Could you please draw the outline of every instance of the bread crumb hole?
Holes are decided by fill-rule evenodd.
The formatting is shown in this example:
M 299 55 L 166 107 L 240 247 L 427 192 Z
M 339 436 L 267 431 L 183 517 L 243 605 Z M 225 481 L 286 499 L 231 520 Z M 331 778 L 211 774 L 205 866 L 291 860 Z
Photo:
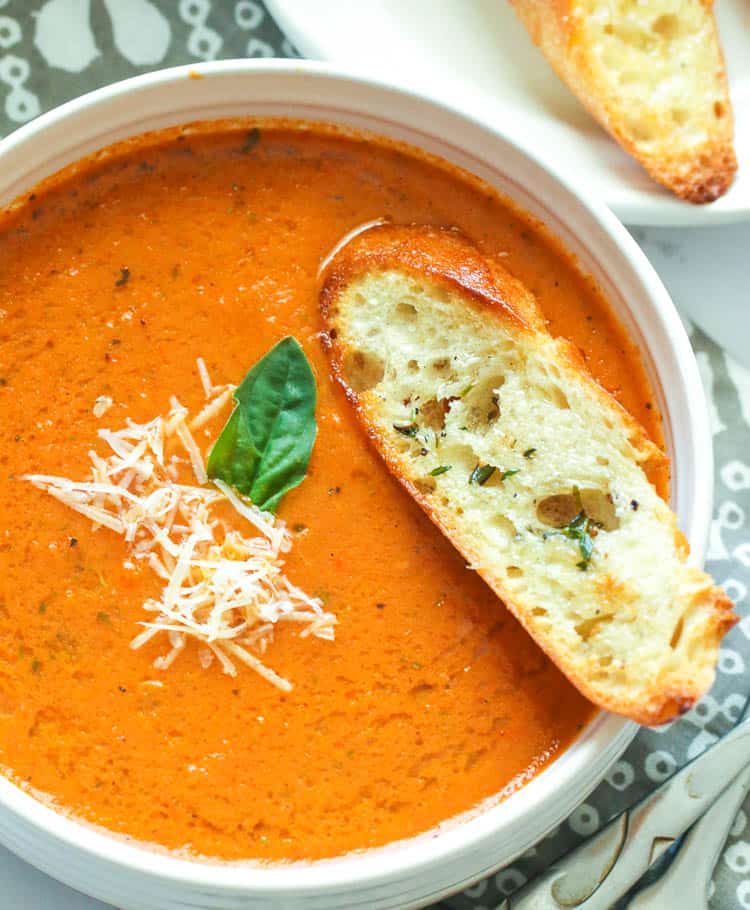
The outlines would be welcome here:
M 653 21 L 651 28 L 653 32 L 668 40 L 674 39 L 679 34 L 680 28 L 679 18 L 673 14 L 662 14 Z
M 716 118 L 719 119 L 723 118 L 725 114 L 725 108 L 724 104 L 720 101 L 715 101 L 713 107 L 713 111 Z
M 442 431 L 445 426 L 445 420 L 449 407 L 448 399 L 441 399 L 431 398 L 420 405 L 419 412 L 419 422 L 436 432 Z
M 415 305 L 402 302 L 395 307 L 395 315 L 398 321 L 413 321 L 417 315 L 417 311 Z
M 434 360 L 430 365 L 432 371 L 443 377 L 450 367 L 450 359 L 446 357 Z
M 513 565 L 506 567 L 506 574 L 511 578 L 515 578 L 522 577 L 524 573 L 520 567 Z M 542 609 L 542 613 L 546 613 L 546 611 Z
M 596 489 L 585 489 L 580 491 L 585 513 L 606 531 L 616 530 L 620 525 L 611 493 Z
M 381 382 L 385 373 L 385 365 L 381 358 L 376 355 L 359 351 L 354 351 L 347 354 L 344 361 L 344 373 L 348 384 L 353 391 L 358 393 L 369 389 Z
M 602 466 L 606 466 L 609 465 L 609 461 L 610 460 L 605 457 L 601 456 L 597 456 L 596 459 L 596 463 Z
M 674 123 L 678 125 L 683 125 L 688 122 L 689 117 L 689 113 L 687 110 L 680 108 L 676 108 L 671 110 L 671 117 Z
M 426 478 L 415 480 L 414 485 L 418 492 L 424 495 L 432 494 L 435 490 L 436 485 L 434 479 L 427 477 Z
M 611 621 L 612 617 L 611 614 L 604 614 L 589 618 L 580 622 L 574 627 L 576 632 L 583 641 L 587 641 L 599 632 L 601 626 Z
M 407 362 L 407 369 L 412 373 L 419 373 L 419 364 L 417 360 L 412 359 Z
M 580 505 L 573 493 L 562 493 L 548 496 L 539 501 L 536 512 L 538 520 L 549 527 L 560 528 L 567 527 L 580 511 Z
M 466 422 L 470 430 L 481 429 L 493 423 L 500 417 L 501 411 L 499 404 L 499 391 L 505 383 L 505 375 L 497 374 L 486 378 L 463 395 L 467 410 Z
M 547 609 L 540 607 L 534 607 L 531 612 L 533 616 L 541 617 L 547 615 Z
M 581 489 L 577 496 L 574 492 L 554 494 L 543 498 L 537 505 L 537 518 L 545 525 L 556 528 L 564 528 L 583 510 L 588 517 L 605 531 L 616 530 L 620 524 L 611 494 L 595 488 L 593 489 Z
M 493 516 L 492 523 L 509 541 L 517 535 L 517 529 L 513 522 L 504 515 L 498 513 Z
M 612 664 L 613 660 L 612 655 L 604 655 L 599 658 L 598 662 L 600 667 L 608 667 Z
M 448 444 L 447 436 L 446 439 L 441 441 L 440 450 L 440 459 L 443 463 L 452 465 L 452 473 L 454 477 L 457 475 L 464 475 L 467 479 L 476 465 L 478 459 L 474 449 L 469 445 L 457 444 L 459 443 Z
M 646 142 L 654 138 L 653 125 L 634 115 L 625 118 L 626 128 L 634 141 Z
M 549 399 L 551 403 L 561 410 L 566 410 L 570 408 L 569 400 L 565 394 L 559 386 L 552 384 L 549 390 Z
M 618 22 L 605 24 L 602 30 L 604 34 L 613 36 L 627 46 L 640 51 L 649 51 L 655 43 L 655 39 L 637 23 L 621 18 Z M 618 59 L 621 53 L 618 48 L 617 53 Z

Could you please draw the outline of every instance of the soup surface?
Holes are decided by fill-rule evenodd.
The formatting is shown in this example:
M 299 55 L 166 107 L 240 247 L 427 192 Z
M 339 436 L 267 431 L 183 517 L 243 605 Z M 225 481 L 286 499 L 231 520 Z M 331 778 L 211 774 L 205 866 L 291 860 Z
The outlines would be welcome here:
M 401 148 L 325 130 L 267 123 L 258 130 L 168 131 L 84 163 L 43 186 L 4 216 L 0 229 L 0 521 L 0 762 L 11 779 L 74 815 L 140 841 L 221 859 L 313 859 L 381 845 L 428 829 L 525 780 L 568 745 L 592 716 L 592 708 L 568 683 L 383 468 L 330 376 L 318 335 L 317 273 L 321 260 L 346 231 L 373 218 L 459 226 L 535 292 L 554 332 L 568 336 L 585 351 L 591 371 L 659 439 L 659 421 L 638 355 L 595 287 L 543 228 L 467 176 Z M 203 356 L 214 383 L 236 383 L 275 342 L 289 333 L 300 341 L 317 374 L 319 431 L 307 479 L 281 503 L 280 514 L 295 531 L 286 574 L 338 616 L 335 642 L 300 637 L 288 626 L 279 630 L 264 659 L 295 686 L 285 694 L 246 668 L 232 679 L 216 663 L 203 670 L 191 644 L 168 671 L 155 670 L 156 641 L 131 651 L 146 598 L 156 596 L 162 582 L 146 567 L 127 567 L 124 541 L 20 479 L 29 471 L 84 478 L 99 430 L 167 413 L 171 394 L 196 411 L 204 402 L 195 359 Z M 206 453 L 229 411 L 198 440 Z M 114 403 L 98 418 L 92 406 L 103 395 Z

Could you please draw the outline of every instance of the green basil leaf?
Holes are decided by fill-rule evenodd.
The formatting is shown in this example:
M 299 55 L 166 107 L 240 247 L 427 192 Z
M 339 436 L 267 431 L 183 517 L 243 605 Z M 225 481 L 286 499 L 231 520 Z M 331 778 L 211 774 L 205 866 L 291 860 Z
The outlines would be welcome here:
M 299 343 L 291 336 L 283 339 L 250 370 L 234 392 L 235 408 L 210 453 L 207 469 L 209 478 L 222 480 L 246 496 L 261 510 L 275 512 L 281 498 L 305 478 L 317 429 L 315 416 L 316 386 L 312 369 Z

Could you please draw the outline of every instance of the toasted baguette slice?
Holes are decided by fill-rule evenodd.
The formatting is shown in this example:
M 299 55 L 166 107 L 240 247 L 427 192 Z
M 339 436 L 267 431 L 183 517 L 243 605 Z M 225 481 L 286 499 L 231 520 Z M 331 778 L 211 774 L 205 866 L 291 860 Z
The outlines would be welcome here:
M 332 368 L 387 466 L 574 684 L 594 703 L 645 724 L 659 724 L 688 709 L 712 682 L 720 639 L 736 620 L 726 595 L 700 569 L 686 565 L 688 548 L 672 513 L 648 480 L 643 467 L 664 462 L 665 456 L 646 436 L 640 425 L 590 376 L 576 347 L 549 334 L 530 294 L 500 266 L 486 260 L 456 231 L 391 226 L 371 229 L 346 245 L 332 260 L 320 295 Z
M 733 119 L 723 58 L 710 0 L 554 0 L 511 0 L 516 12 L 556 72 L 607 131 L 644 166 L 651 176 L 680 197 L 695 203 L 712 202 L 728 190 L 737 168 L 733 143 Z

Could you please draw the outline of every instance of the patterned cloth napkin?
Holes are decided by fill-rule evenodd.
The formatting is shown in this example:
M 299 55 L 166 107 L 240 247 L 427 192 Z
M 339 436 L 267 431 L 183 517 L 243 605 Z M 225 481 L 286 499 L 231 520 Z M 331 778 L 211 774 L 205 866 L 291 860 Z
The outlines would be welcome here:
M 296 56 L 296 52 L 258 0 L 35 0 L 0 0 L 0 133 L 5 134 L 49 108 L 96 87 L 155 68 L 201 60 L 235 57 Z M 728 731 L 742 712 L 750 687 L 744 665 L 750 661 L 750 616 L 729 635 L 722 649 L 716 686 L 687 716 L 666 729 L 642 731 L 599 788 L 554 832 L 509 867 L 439 906 L 460 910 L 488 910 L 563 853 L 594 832 L 611 817 L 635 802 Z M 709 397 L 716 456 L 715 507 L 707 566 L 738 605 L 739 612 L 745 614 L 750 576 L 750 433 L 750 372 L 732 361 L 702 333 L 694 329 L 691 336 Z M 747 824 L 750 801 L 738 814 L 715 874 L 710 905 L 715 910 L 750 908 L 750 829 Z

